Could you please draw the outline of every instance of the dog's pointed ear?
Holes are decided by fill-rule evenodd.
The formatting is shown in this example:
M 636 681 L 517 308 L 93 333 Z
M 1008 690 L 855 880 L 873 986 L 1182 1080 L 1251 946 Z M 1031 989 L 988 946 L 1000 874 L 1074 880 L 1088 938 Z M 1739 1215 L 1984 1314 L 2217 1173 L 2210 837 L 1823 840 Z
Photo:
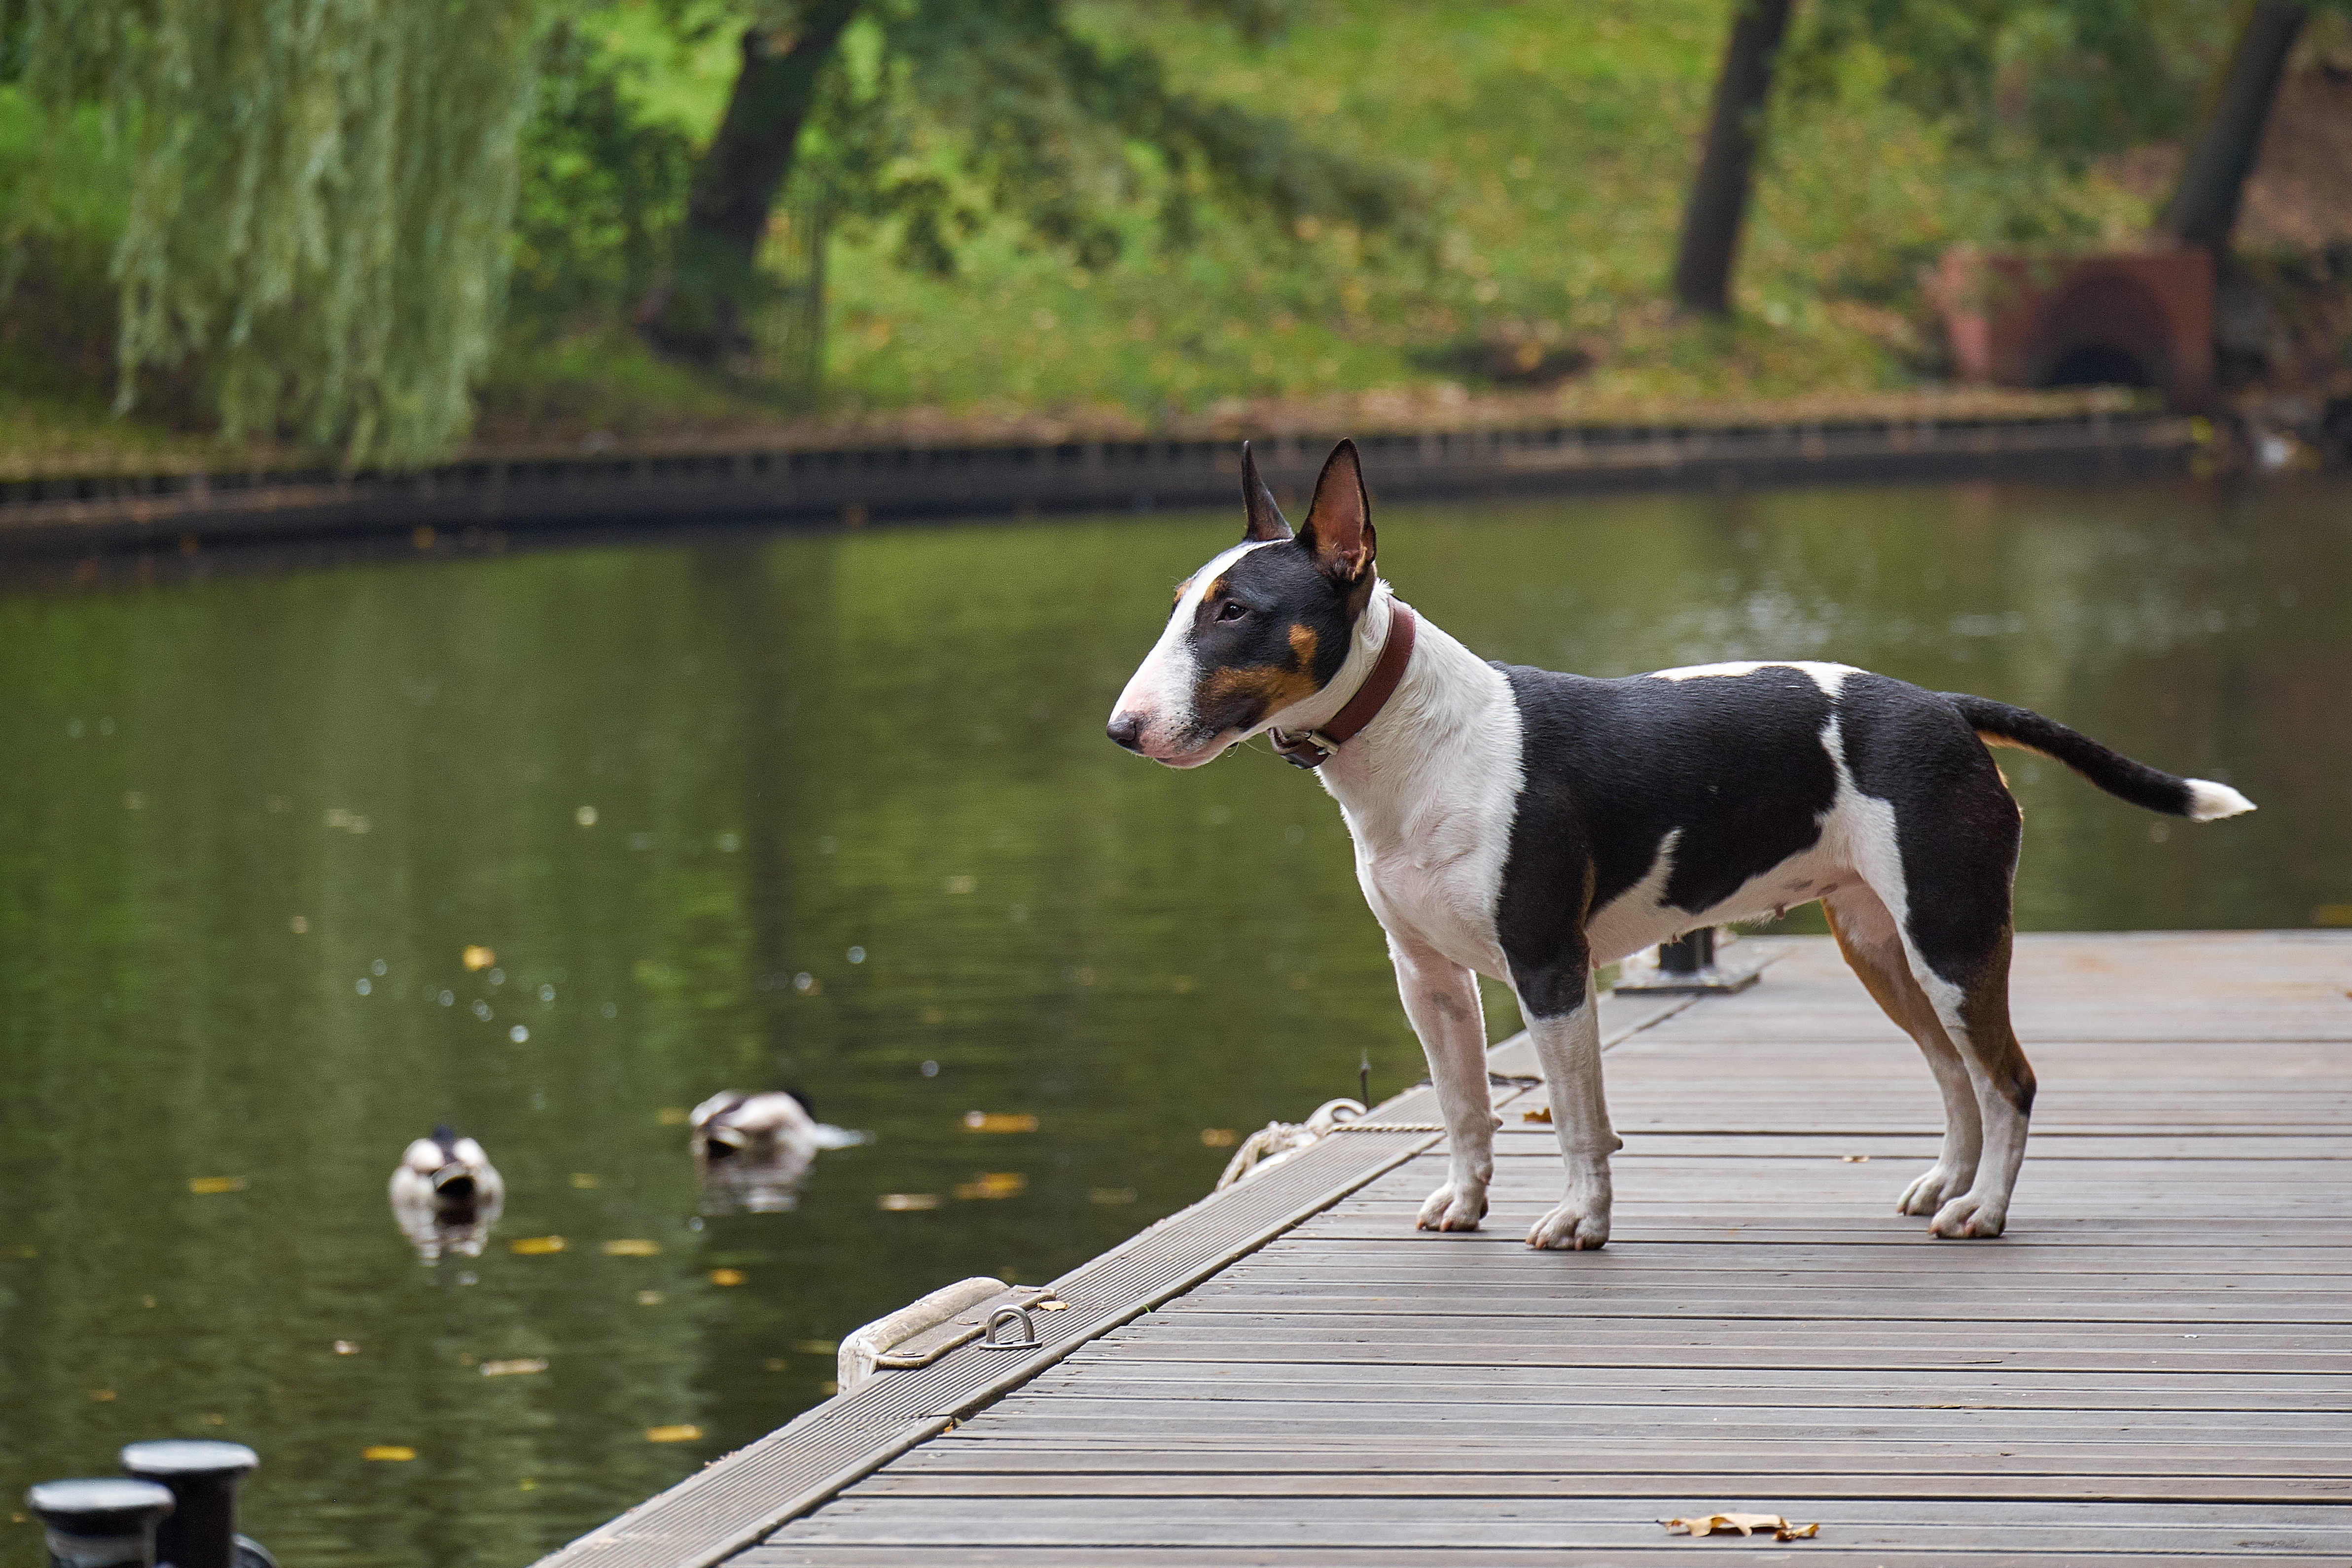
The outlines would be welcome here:
M 1272 493 L 1261 478 L 1248 442 L 1243 443 L 1243 487 L 1246 514 L 1245 541 L 1251 542 L 1274 542 L 1286 541 L 1293 537 L 1293 531 L 1283 515 Z
M 1357 450 L 1352 441 L 1344 439 L 1334 448 L 1318 479 L 1307 518 L 1299 538 L 1311 548 L 1320 567 L 1334 579 L 1355 584 L 1371 571 L 1375 557 L 1375 533 Z

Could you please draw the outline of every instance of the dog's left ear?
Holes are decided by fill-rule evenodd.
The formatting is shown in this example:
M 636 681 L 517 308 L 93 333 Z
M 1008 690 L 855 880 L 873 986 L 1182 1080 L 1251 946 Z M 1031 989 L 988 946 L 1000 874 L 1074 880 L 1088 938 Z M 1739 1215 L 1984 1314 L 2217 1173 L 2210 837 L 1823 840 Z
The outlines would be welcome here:
M 1333 450 L 1318 479 L 1307 518 L 1297 538 L 1310 548 L 1323 572 L 1341 583 L 1353 584 L 1369 578 L 1375 558 L 1375 535 L 1357 450 L 1351 440 L 1343 439 Z

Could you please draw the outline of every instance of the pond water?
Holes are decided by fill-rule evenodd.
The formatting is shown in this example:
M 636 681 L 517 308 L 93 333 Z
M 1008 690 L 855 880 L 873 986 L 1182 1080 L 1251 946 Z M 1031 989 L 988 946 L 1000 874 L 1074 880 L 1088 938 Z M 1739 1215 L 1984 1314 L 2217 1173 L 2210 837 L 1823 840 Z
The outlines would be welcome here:
M 1169 586 L 1238 531 L 1226 513 L 714 539 L 245 574 L 0 590 L 0 1489 L 109 1468 L 120 1443 L 170 1435 L 235 1436 L 261 1451 L 247 1525 L 291 1567 L 513 1568 L 821 1399 L 842 1332 L 966 1274 L 1044 1281 L 1207 1191 L 1227 1155 L 1217 1138 L 1354 1091 L 1360 1053 L 1381 1096 L 1422 1073 L 1334 808 L 1314 782 L 1259 749 L 1182 775 L 1118 752 L 1100 733 L 1112 698 L 1159 628 Z M 2034 706 L 2162 766 L 2237 784 L 2263 810 L 2203 828 L 2142 815 L 2032 759 L 2002 754 L 2029 817 L 2018 908 L 2025 928 L 2252 927 L 2352 919 L 2352 487 L 2310 479 L 2254 489 L 1949 487 L 1391 508 L 1380 514 L 1383 566 L 1416 606 L 1486 655 L 1604 675 L 1730 657 L 1825 657 Z M 710 1092 L 786 1086 L 872 1143 L 822 1154 L 791 1210 L 703 1215 L 679 1117 Z M 510 1191 L 485 1254 L 422 1266 L 387 1211 L 383 1184 L 407 1141 L 445 1121 L 482 1140 Z M 20 1515 L 0 1549 L 25 1562 L 38 1549 Z

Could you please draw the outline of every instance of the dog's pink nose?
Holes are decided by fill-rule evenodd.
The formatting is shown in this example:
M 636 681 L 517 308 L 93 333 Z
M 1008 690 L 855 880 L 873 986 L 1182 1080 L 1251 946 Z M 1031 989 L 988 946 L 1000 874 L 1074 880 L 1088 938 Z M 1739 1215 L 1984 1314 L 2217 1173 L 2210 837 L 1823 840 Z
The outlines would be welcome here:
M 1106 727 L 1108 738 L 1116 743 L 1131 751 L 1140 751 L 1140 739 L 1148 721 L 1144 714 L 1133 711 L 1116 713 Z

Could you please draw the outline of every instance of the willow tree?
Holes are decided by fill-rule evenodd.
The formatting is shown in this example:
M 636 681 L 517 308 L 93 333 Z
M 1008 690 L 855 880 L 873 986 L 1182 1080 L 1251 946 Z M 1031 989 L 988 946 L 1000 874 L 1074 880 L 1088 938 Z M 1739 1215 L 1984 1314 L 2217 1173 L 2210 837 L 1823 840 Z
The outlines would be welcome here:
M 1391 170 L 1314 143 L 1288 121 L 1180 89 L 1148 47 L 1110 47 L 1074 22 L 1071 0 L 756 0 L 743 12 L 739 73 L 717 132 L 698 158 L 669 274 L 638 312 L 652 342 L 677 356 L 717 364 L 743 350 L 764 286 L 758 254 L 778 199 L 814 143 L 823 144 L 834 201 L 847 214 L 898 222 L 900 261 L 940 274 L 953 271 L 958 245 L 992 216 L 1019 223 L 1031 239 L 1094 267 L 1108 263 L 1126 243 L 1125 212 L 1150 207 L 1168 241 L 1188 239 L 1199 204 L 1212 202 L 1292 234 L 1305 217 L 1417 241 L 1423 211 Z M 1191 9 L 1223 16 L 1247 39 L 1263 37 L 1283 19 L 1286 0 L 1194 0 Z
M 531 107 L 544 0 L 17 0 L 10 72 L 35 99 L 61 112 L 95 100 L 133 173 L 126 224 L 112 261 L 120 293 L 118 406 L 128 410 L 150 373 L 180 366 L 196 375 L 227 437 L 289 436 L 341 451 L 347 462 L 414 462 L 442 453 L 467 428 L 470 383 L 488 359 L 505 278 L 520 132 Z

